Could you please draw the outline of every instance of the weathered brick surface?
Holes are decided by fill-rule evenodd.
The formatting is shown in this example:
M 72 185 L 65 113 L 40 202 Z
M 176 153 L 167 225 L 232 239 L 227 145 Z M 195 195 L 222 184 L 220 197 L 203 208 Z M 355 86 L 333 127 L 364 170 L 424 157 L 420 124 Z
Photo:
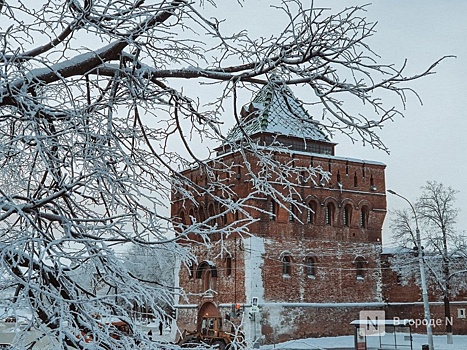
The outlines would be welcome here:
M 424 310 L 423 303 L 420 302 L 411 304 L 410 302 L 402 304 L 395 303 L 391 304 L 385 308 L 386 314 L 386 318 L 391 319 L 395 317 L 402 319 L 409 319 L 420 322 L 424 319 Z M 445 332 L 446 319 L 444 309 L 444 305 L 440 302 L 430 302 L 430 312 L 432 323 L 432 330 L 434 334 L 444 334 Z M 462 309 L 467 311 L 467 301 L 455 301 L 451 303 L 451 308 L 452 326 L 453 334 L 467 334 L 467 318 L 458 318 L 458 309 Z M 424 325 L 419 325 L 417 326 L 412 326 L 412 332 L 417 333 L 425 333 L 426 329 Z
M 314 307 L 309 303 L 373 303 L 382 301 L 379 256 L 381 246 L 381 230 L 386 212 L 384 165 L 326 156 L 300 154 L 277 154 L 275 158 L 285 164 L 293 161 L 295 166 L 314 166 L 332 172 L 331 180 L 323 185 L 296 179 L 300 200 L 306 205 L 313 200 L 316 206 L 313 223 L 308 223 L 306 210 L 295 212 L 298 217 L 291 221 L 287 203 L 277 209 L 275 218 L 271 219 L 269 214 L 270 198 L 263 198 L 249 204 L 262 210 L 262 212 L 249 208 L 250 215 L 261 220 L 250 226 L 250 234 L 264 238 L 265 251 L 262 257 L 262 268 L 251 273 L 262 280 L 264 291 L 260 298 L 261 311 L 255 322 L 250 321 L 249 329 L 259 328 L 265 342 L 272 342 L 300 337 L 350 334 L 354 331 L 349 324 L 351 320 L 358 318 L 358 312 L 363 307 Z M 210 248 L 199 246 L 191 247 L 199 262 L 212 261 L 217 268 L 217 278 L 213 278 L 213 302 L 220 306 L 221 314 L 229 311 L 227 305 L 234 303 L 248 304 L 245 310 L 248 314 L 251 295 L 246 295 L 245 278 L 244 247 L 241 237 L 232 235 L 223 240 L 224 248 L 222 253 L 219 245 L 212 244 Z M 180 276 L 180 286 L 192 294 L 185 303 L 200 305 L 203 301 L 203 281 L 195 276 L 190 277 L 187 269 L 182 269 Z M 183 215 L 182 222 L 189 222 L 188 215 L 190 211 L 201 219 L 207 215 L 209 204 L 202 198 L 197 199 L 204 204 L 204 208 L 198 209 L 174 197 L 172 212 L 173 217 Z M 229 177 L 229 183 L 240 198 L 247 196 L 252 190 L 248 175 L 243 167 L 237 167 L 237 175 Z M 196 310 L 179 309 L 178 322 L 181 329 L 193 327 L 196 319 Z M 189 178 L 204 186 L 206 179 L 197 169 L 186 173 Z M 334 203 L 333 225 L 325 224 L 325 211 L 328 203 Z M 282 254 L 288 254 L 291 258 L 291 270 L 289 275 L 283 275 Z M 306 258 L 310 256 L 315 258 L 315 276 L 307 276 Z M 363 207 L 368 208 L 368 218 L 366 227 L 361 227 L 360 214 Z M 225 163 L 242 164 L 238 155 L 230 154 L 225 156 Z M 356 262 L 360 258 L 363 262 L 363 279 L 357 279 Z M 232 255 L 232 270 L 228 277 L 225 250 Z M 351 212 L 345 225 L 343 208 L 347 205 Z M 227 215 L 227 224 L 236 220 L 234 213 Z M 258 172 L 254 159 L 249 159 L 254 172 Z M 293 302 L 304 304 L 294 306 Z M 220 178 L 227 176 L 220 173 Z
M 359 317 L 360 310 L 385 309 L 388 318 L 394 317 L 416 319 L 423 319 L 423 310 L 420 289 L 412 283 L 405 285 L 399 283 L 395 272 L 391 270 L 386 255 L 381 256 L 381 231 L 386 212 L 384 165 L 329 156 L 306 155 L 300 153 L 276 155 L 276 159 L 288 164 L 293 160 L 295 166 L 318 166 L 333 173 L 330 179 L 324 186 L 296 179 L 299 200 L 307 206 L 313 200 L 316 206 L 313 222 L 309 224 L 306 210 L 294 212 L 298 216 L 291 222 L 287 204 L 277 208 L 274 220 L 269 216 L 270 198 L 265 197 L 248 203 L 252 207 L 247 209 L 251 216 L 260 220 L 250 226 L 250 234 L 263 239 L 265 252 L 260 254 L 261 264 L 258 270 L 246 272 L 246 260 L 253 252 L 246 250 L 244 237 L 235 234 L 223 238 L 221 246 L 218 235 L 213 235 L 209 247 L 194 244 L 191 248 L 199 263 L 194 268 L 195 273 L 190 276 L 188 269 L 180 269 L 180 286 L 190 294 L 184 304 L 200 305 L 207 300 L 203 293 L 205 289 L 202 278 L 197 278 L 196 270 L 203 261 L 209 261 L 215 266 L 217 277 L 212 279 L 212 289 L 216 290 L 210 298 L 217 306 L 221 315 L 230 313 L 232 304 L 239 303 L 244 306 L 245 316 L 243 324 L 248 334 L 261 337 L 261 342 L 271 343 L 296 338 L 329 336 L 353 334 L 354 330 L 350 322 Z M 238 164 L 234 174 L 228 176 L 221 172 L 218 178 L 227 180 L 239 198 L 244 198 L 252 191 L 249 175 L 241 165 L 241 157 L 237 154 L 228 154 L 223 157 L 226 164 Z M 201 196 L 197 199 L 202 205 L 199 209 L 178 198 L 173 198 L 172 215 L 188 224 L 188 214 L 194 215 L 200 220 L 209 217 L 209 196 Z M 467 333 L 466 319 L 457 318 L 457 309 L 467 307 L 465 293 L 454 299 L 458 302 L 451 305 L 454 333 Z M 181 329 L 195 329 L 198 308 L 178 309 L 178 323 Z M 430 296 L 432 317 L 444 319 L 444 310 L 438 295 L 431 291 Z M 261 295 L 249 295 L 246 275 L 252 275 L 256 285 L 260 280 L 263 289 Z M 193 181 L 205 187 L 208 178 L 197 170 L 190 170 L 185 173 Z M 260 297 L 260 311 L 252 321 L 248 318 L 252 296 Z M 325 225 L 325 212 L 328 203 L 333 203 L 335 209 L 333 225 Z M 307 276 L 306 257 L 313 257 L 315 262 L 315 276 Z M 284 276 L 282 258 L 285 253 L 291 258 L 290 273 Z M 368 208 L 368 224 L 362 228 L 359 220 L 362 207 Z M 224 222 L 217 221 L 218 226 L 229 224 L 242 217 L 229 212 Z M 357 279 L 356 262 L 360 258 L 363 262 L 363 279 Z M 344 209 L 347 205 L 351 210 L 347 225 L 344 224 Z M 249 157 L 253 172 L 258 172 L 254 159 Z M 227 262 L 227 251 L 231 258 L 230 269 Z M 241 320 L 233 316 L 232 321 L 238 324 Z M 442 332 L 443 327 L 437 327 L 434 332 Z
M 366 308 L 336 307 L 322 307 L 318 308 L 314 307 L 279 307 L 275 306 L 273 310 L 264 307 L 264 320 L 262 328 L 266 343 L 276 343 L 286 341 L 291 339 L 291 334 L 296 339 L 314 337 L 318 337 L 333 336 L 345 334 L 353 334 L 354 330 L 354 326 L 350 325 L 350 322 L 359 318 L 359 312 Z
M 380 278 L 378 262 L 378 249 L 373 245 L 354 242 L 338 242 L 303 239 L 290 239 L 285 241 L 271 240 L 267 247 L 263 271 L 263 279 L 265 286 L 265 300 L 272 301 L 303 302 L 313 303 L 324 302 L 373 302 L 380 301 L 381 297 L 377 291 L 376 286 Z M 292 271 L 290 275 L 283 275 L 281 269 L 282 265 L 279 256 L 286 250 L 292 257 Z M 358 281 L 354 262 L 357 256 L 363 256 L 366 260 L 363 279 Z M 316 258 L 316 275 L 310 278 L 306 272 L 305 259 L 308 255 Z
M 398 277 L 396 272 L 392 270 L 389 260 L 390 254 L 383 254 L 381 257 L 383 294 L 384 300 L 387 305 L 385 308 L 387 318 L 391 319 L 395 317 L 402 319 L 411 319 L 420 321 L 424 319 L 424 311 L 422 293 L 420 288 L 416 285 L 414 279 L 404 283 Z M 452 328 L 454 334 L 467 334 L 467 318 L 458 318 L 458 309 L 464 309 L 467 313 L 467 291 L 462 291 L 457 295 L 450 297 L 450 313 L 452 317 Z M 445 310 L 439 290 L 433 288 L 429 288 L 428 293 L 430 304 L 430 309 L 431 319 L 435 322 L 432 332 L 440 334 L 445 331 Z M 425 326 L 413 328 L 413 332 L 425 332 Z

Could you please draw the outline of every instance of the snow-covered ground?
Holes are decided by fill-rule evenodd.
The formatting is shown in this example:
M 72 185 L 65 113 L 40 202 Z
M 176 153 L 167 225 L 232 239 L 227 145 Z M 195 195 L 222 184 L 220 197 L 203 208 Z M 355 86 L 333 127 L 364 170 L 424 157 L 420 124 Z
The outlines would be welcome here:
M 293 340 L 282 343 L 270 345 L 262 345 L 259 350 L 300 349 L 315 350 L 340 348 L 354 349 L 354 336 L 341 336 L 339 337 L 333 337 L 313 338 Z M 446 344 L 446 336 L 438 335 L 434 335 L 434 346 L 435 350 L 467 350 L 467 335 L 453 335 L 454 344 Z M 141 323 L 140 326 L 142 331 L 147 334 L 151 330 L 153 335 L 152 340 L 157 341 L 172 342 L 175 338 L 174 332 L 171 332 L 171 328 L 166 325 L 163 330 L 163 336 L 159 335 L 159 322 L 157 320 L 150 323 Z M 6 324 L 0 321 L 0 343 L 11 341 L 14 334 L 15 328 L 14 324 Z M 428 344 L 426 335 L 418 334 L 412 334 L 412 349 L 408 346 L 399 347 L 396 349 L 405 350 L 421 350 L 423 344 Z M 9 310 L 0 308 L 0 316 L 2 320 L 7 316 L 15 316 L 26 319 L 30 317 L 29 313 L 24 311 L 18 310 L 14 313 Z M 367 350 L 374 350 L 373 346 Z
M 282 349 L 306 349 L 310 350 L 315 349 L 351 348 L 354 347 L 354 336 L 341 336 L 339 337 L 313 338 L 294 340 L 278 344 L 261 346 L 261 350 Z M 446 344 L 446 336 L 436 335 L 434 337 L 434 346 L 435 350 L 467 350 L 467 335 L 454 335 L 454 344 Z M 413 334 L 412 350 L 421 350 L 423 344 L 427 344 L 427 335 Z M 410 350 L 410 347 L 405 346 L 397 349 L 405 349 Z

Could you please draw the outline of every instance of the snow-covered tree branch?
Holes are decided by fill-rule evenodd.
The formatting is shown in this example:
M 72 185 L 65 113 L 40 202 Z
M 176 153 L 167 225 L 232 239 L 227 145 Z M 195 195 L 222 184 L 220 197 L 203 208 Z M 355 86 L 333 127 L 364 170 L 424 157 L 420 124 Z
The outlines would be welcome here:
M 393 268 L 406 280 L 418 276 L 416 260 L 411 257 L 423 253 L 425 264 L 428 268 L 432 286 L 434 290 L 439 291 L 439 295 L 445 305 L 445 316 L 450 317 L 449 299 L 460 291 L 467 289 L 465 282 L 466 269 L 465 271 L 466 246 L 467 238 L 464 233 L 456 232 L 455 226 L 459 209 L 455 207 L 455 198 L 457 191 L 453 189 L 435 181 L 429 181 L 422 188 L 422 193 L 414 207 L 421 226 L 423 250 L 421 252 L 410 249 L 418 246 L 412 227 L 415 223 L 416 218 L 407 211 L 396 211 L 392 219 L 391 226 L 394 233 L 394 240 L 400 245 L 408 249 L 403 250 L 393 258 Z M 446 324 L 446 331 L 452 341 L 452 331 L 451 324 Z
M 163 287 L 165 283 L 141 283 L 141 277 L 130 272 L 119 253 L 130 243 L 146 247 L 169 248 L 188 264 L 191 255 L 175 242 L 189 233 L 198 233 L 204 244 L 210 244 L 210 234 L 248 233 L 248 224 L 255 219 L 248 214 L 249 199 L 266 193 L 289 203 L 299 195 L 290 179 L 300 176 L 315 179 L 320 172 L 326 179 L 326 172 L 316 168 L 297 169 L 291 164 L 280 164 L 254 144 L 242 144 L 246 165 L 252 158 L 266 169 L 262 174 L 252 174 L 253 190 L 247 198 L 237 198 L 223 175 L 235 172 L 231 164 L 203 160 L 210 155 L 208 147 L 228 142 L 225 128 L 238 121 L 239 95 L 273 82 L 285 94 L 287 86 L 305 89 L 313 119 L 300 119 L 301 123 L 319 124 L 330 134 L 338 131 L 382 149 L 387 150 L 377 132 L 385 122 L 402 114 L 408 92 L 416 94 L 406 83 L 433 73 L 435 67 L 443 58 L 419 73 L 406 73 L 406 65 L 379 64 L 380 59 L 366 43 L 375 32 L 375 25 L 365 19 L 365 7 L 353 7 L 338 11 L 305 7 L 300 0 L 278 2 L 267 9 L 277 13 L 283 27 L 265 38 L 243 30 L 231 33 L 228 22 L 238 20 L 221 11 L 224 4 L 213 1 L 190 2 L 186 1 L 103 0 L 37 1 L 26 5 L 23 1 L 8 0 L 0 2 L 0 259 L 6 288 L 14 288 L 16 296 L 8 300 L 8 307 L 14 314 L 20 305 L 31 311 L 30 326 L 38 330 L 37 337 L 28 346 L 22 337 L 16 347 L 31 346 L 42 338 L 49 338 L 56 348 L 88 348 L 84 334 L 91 334 L 94 347 L 132 350 L 137 342 L 157 347 L 134 327 L 133 336 L 114 339 L 105 317 L 116 316 L 133 326 L 130 311 L 135 302 L 161 313 L 160 300 L 171 301 L 175 290 Z M 191 223 L 181 222 L 167 214 L 171 193 L 191 202 L 201 194 L 213 198 L 219 205 L 218 218 L 230 211 L 243 214 L 235 225 L 220 227 L 213 224 L 213 213 L 193 219 Z M 181 170 L 199 166 L 202 183 L 184 176 Z M 399 98 L 400 106 L 383 104 L 387 92 Z M 199 99 L 205 89 L 209 104 L 202 104 Z M 278 192 L 274 186 L 279 184 L 287 191 Z M 189 85 L 199 83 L 193 92 Z

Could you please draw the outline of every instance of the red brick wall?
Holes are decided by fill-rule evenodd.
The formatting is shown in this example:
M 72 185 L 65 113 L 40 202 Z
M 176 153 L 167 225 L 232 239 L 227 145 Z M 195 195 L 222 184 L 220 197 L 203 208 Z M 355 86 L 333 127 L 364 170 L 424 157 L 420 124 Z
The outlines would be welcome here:
M 305 302 L 367 302 L 379 301 L 381 297 L 377 292 L 376 286 L 380 278 L 380 272 L 378 262 L 378 249 L 372 245 L 360 243 L 347 242 L 341 243 L 329 241 L 319 241 L 306 239 L 290 238 L 288 240 L 270 239 L 266 247 L 266 255 L 264 260 L 263 277 L 265 292 L 265 300 L 270 301 Z M 292 274 L 286 276 L 282 275 L 280 256 L 284 251 L 288 252 L 292 258 Z M 364 266 L 364 280 L 357 280 L 355 256 L 365 257 L 367 262 Z M 315 257 L 315 268 L 316 272 L 314 278 L 307 277 L 305 259 L 308 255 Z
M 397 317 L 401 319 L 411 319 L 420 321 L 424 319 L 424 309 L 422 299 L 422 293 L 414 279 L 409 280 L 404 283 L 397 277 L 397 273 L 391 269 L 390 258 L 391 254 L 383 254 L 381 258 L 382 272 L 383 292 L 384 301 L 387 303 L 386 312 L 387 318 Z M 457 295 L 450 298 L 450 306 L 453 323 L 452 327 L 454 334 L 467 334 L 467 318 L 458 318 L 458 309 L 465 309 L 467 312 L 467 291 L 463 291 Z M 434 333 L 443 333 L 445 329 L 445 312 L 440 291 L 435 288 L 429 288 L 428 292 L 430 303 L 430 308 L 431 318 L 439 324 L 432 328 Z M 425 326 L 413 329 L 414 332 L 425 333 Z
M 361 307 L 347 307 L 343 306 L 337 307 L 285 307 L 275 306 L 272 308 L 265 307 L 263 311 L 262 332 L 265 338 L 265 343 L 276 343 L 290 340 L 291 336 L 295 339 L 300 339 L 314 337 L 336 336 L 353 334 L 355 328 L 349 322 L 359 319 L 359 312 L 369 308 Z
M 416 326 L 412 326 L 412 333 L 426 333 L 426 327 L 419 323 L 424 320 L 424 308 L 422 302 L 414 303 L 407 302 L 408 303 L 391 303 L 385 308 L 387 320 L 396 317 L 400 319 L 410 319 L 418 322 Z M 432 330 L 434 334 L 445 334 L 445 317 L 444 306 L 442 302 L 430 302 L 430 312 L 432 323 Z M 467 301 L 459 302 L 460 301 L 455 301 L 450 304 L 452 323 L 453 334 L 467 334 L 467 318 L 458 318 L 458 308 L 467 310 Z
M 229 239 L 223 243 L 223 254 L 219 246 L 215 246 L 209 249 L 199 245 L 195 245 L 191 248 L 193 253 L 197 258 L 198 264 L 195 264 L 195 271 L 201 262 L 206 261 L 213 261 L 217 270 L 217 278 L 213 278 L 213 288 L 217 293 L 213 294 L 213 301 L 218 304 L 225 303 L 245 303 L 245 292 L 244 281 L 245 277 L 243 245 L 241 239 Z M 196 272 L 190 277 L 190 269 L 184 265 L 179 273 L 180 285 L 185 291 L 191 293 L 182 304 L 194 304 L 199 305 L 204 301 L 203 292 L 203 282 L 202 278 L 196 278 Z M 228 251 L 232 258 L 230 275 L 228 275 L 226 257 Z
M 307 211 L 296 211 L 297 219 L 290 221 L 288 208 L 279 207 L 276 218 L 271 220 L 269 215 L 270 199 L 265 197 L 249 204 L 262 210 L 247 209 L 252 217 L 261 219 L 249 227 L 251 234 L 265 238 L 265 249 L 261 271 L 253 271 L 252 275 L 262 278 L 264 293 L 261 297 L 263 303 L 357 303 L 381 301 L 381 279 L 379 261 L 382 226 L 386 212 L 384 165 L 348 160 L 336 157 L 297 154 L 276 154 L 276 159 L 286 163 L 293 161 L 296 167 L 318 166 L 332 173 L 330 181 L 322 185 L 296 179 L 296 188 L 305 206 L 312 199 L 317 205 L 314 223 L 307 223 Z M 278 305 L 261 308 L 262 317 L 255 326 L 260 327 L 267 342 L 303 337 L 345 334 L 352 334 L 353 330 L 349 323 L 358 317 L 360 306 L 345 308 L 284 307 Z M 244 254 L 240 236 L 232 235 L 223 239 L 224 246 L 234 259 L 236 269 L 231 276 L 226 276 L 225 263 L 225 253 L 215 241 L 211 243 L 209 248 L 194 245 L 192 249 L 199 263 L 205 260 L 214 261 L 218 275 L 214 284 L 215 293 L 212 299 L 217 305 L 235 303 L 249 304 L 251 296 L 246 296 Z M 190 277 L 186 269 L 182 269 L 180 276 L 180 286 L 186 291 L 195 294 L 182 303 L 199 305 L 202 301 L 202 280 Z M 234 167 L 239 176 L 232 175 L 228 182 L 239 198 L 244 198 L 252 191 L 249 176 L 244 168 Z M 176 217 L 183 213 L 185 217 L 179 220 L 188 222 L 187 216 L 192 204 L 182 201 L 181 197 L 173 196 L 172 216 Z M 190 327 L 196 321 L 196 310 L 179 310 L 179 325 L 181 329 Z M 312 279 L 306 275 L 305 258 L 309 255 L 316 257 L 316 276 Z M 285 252 L 291 255 L 292 261 L 292 271 L 289 277 L 283 276 L 281 256 Z M 333 226 L 325 225 L 325 207 L 330 201 L 336 205 Z M 201 185 L 205 185 L 206 177 L 197 170 L 184 172 L 186 176 Z M 357 280 L 355 261 L 357 257 L 364 258 L 364 280 Z M 368 225 L 364 229 L 360 225 L 360 209 L 366 205 L 369 210 Z M 349 227 L 343 225 L 343 212 L 347 203 L 352 209 Z M 196 199 L 203 204 L 200 210 L 206 218 L 209 201 L 207 196 L 200 196 Z M 240 156 L 231 154 L 224 157 L 225 164 L 240 164 Z M 254 158 L 250 155 L 249 159 L 253 172 L 259 172 Z M 235 221 L 235 214 L 228 214 L 227 223 Z M 341 324 L 340 330 L 336 331 L 335 322 Z M 286 190 L 278 185 L 277 189 L 286 194 Z M 220 178 L 227 178 L 226 174 L 220 173 Z

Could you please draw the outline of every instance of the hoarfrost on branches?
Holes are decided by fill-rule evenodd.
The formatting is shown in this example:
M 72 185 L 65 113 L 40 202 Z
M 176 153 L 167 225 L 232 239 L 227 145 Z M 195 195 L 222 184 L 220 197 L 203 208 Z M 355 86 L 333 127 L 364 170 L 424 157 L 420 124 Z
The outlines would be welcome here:
M 318 124 L 330 134 L 336 130 L 380 148 L 386 149 L 376 132 L 385 122 L 401 114 L 410 88 L 405 83 L 432 73 L 438 61 L 421 73 L 406 75 L 404 67 L 376 63 L 379 59 L 365 41 L 375 33 L 375 25 L 366 20 L 363 7 L 352 7 L 337 12 L 305 6 L 299 0 L 279 2 L 270 7 L 282 15 L 285 26 L 267 38 L 250 36 L 244 31 L 228 34 L 228 14 L 217 8 L 215 2 L 106 0 L 39 1 L 26 5 L 20 1 L 0 1 L 0 257 L 4 288 L 15 291 L 7 306 L 13 311 L 21 300 L 31 312 L 30 326 L 37 330 L 37 340 L 48 338 L 56 348 L 88 348 L 85 337 L 90 335 L 95 348 L 133 349 L 136 343 L 158 348 L 134 327 L 130 312 L 135 304 L 147 306 L 154 313 L 161 313 L 160 300 L 172 300 L 175 290 L 144 283 L 128 269 L 118 250 L 130 243 L 147 248 L 177 245 L 175 231 L 180 238 L 189 233 L 200 234 L 205 244 L 211 244 L 211 233 L 248 233 L 248 223 L 255 219 L 248 214 L 249 199 L 265 193 L 288 200 L 297 194 L 292 179 L 306 172 L 313 178 L 320 169 L 294 169 L 291 165 L 277 164 L 265 151 L 248 141 L 238 146 L 245 158 L 259 162 L 269 171 L 253 175 L 253 189 L 248 198 L 237 198 L 219 173 L 233 173 L 232 165 L 213 160 L 205 163 L 206 152 L 200 150 L 199 144 L 229 143 L 222 125 L 237 122 L 238 94 L 255 90 L 267 83 L 273 75 L 284 84 L 308 89 L 306 104 L 314 109 L 315 119 L 300 122 Z M 245 214 L 240 222 L 224 227 L 213 225 L 213 217 L 192 218 L 190 223 L 174 220 L 166 213 L 171 193 L 190 202 L 201 193 L 215 200 L 221 209 L 217 217 L 231 210 Z M 116 340 L 106 319 L 116 316 L 133 327 L 133 335 Z M 180 170 L 196 166 L 207 183 L 202 186 L 183 176 Z M 217 85 L 208 105 L 200 105 L 198 95 L 211 84 Z M 400 97 L 401 107 L 383 105 L 381 98 L 386 92 Z M 343 102 L 345 94 L 371 108 L 363 110 Z M 175 247 L 180 259 L 188 266 L 191 254 L 182 247 Z M 189 80 L 201 83 L 192 96 L 182 87 Z M 19 337 L 15 347 L 34 346 Z M 220 113 L 231 103 L 233 115 Z M 288 188 L 287 196 L 277 190 L 277 186 Z
M 444 303 L 445 317 L 450 318 L 450 299 L 459 293 L 467 291 L 465 262 L 467 257 L 467 235 L 457 232 L 455 226 L 459 210 L 455 205 L 457 191 L 436 181 L 428 181 L 422 188 L 422 194 L 415 204 L 413 213 L 406 210 L 396 210 L 390 224 L 394 234 L 394 239 L 401 247 L 394 255 L 391 262 L 393 268 L 401 277 L 403 284 L 414 280 L 420 284 L 419 275 L 418 254 L 422 254 L 427 270 L 429 284 L 432 290 Z M 414 226 L 420 223 L 420 230 L 422 251 L 418 251 L 418 244 Z M 450 324 L 446 322 L 446 331 L 448 335 L 448 344 L 452 339 L 452 329 Z

